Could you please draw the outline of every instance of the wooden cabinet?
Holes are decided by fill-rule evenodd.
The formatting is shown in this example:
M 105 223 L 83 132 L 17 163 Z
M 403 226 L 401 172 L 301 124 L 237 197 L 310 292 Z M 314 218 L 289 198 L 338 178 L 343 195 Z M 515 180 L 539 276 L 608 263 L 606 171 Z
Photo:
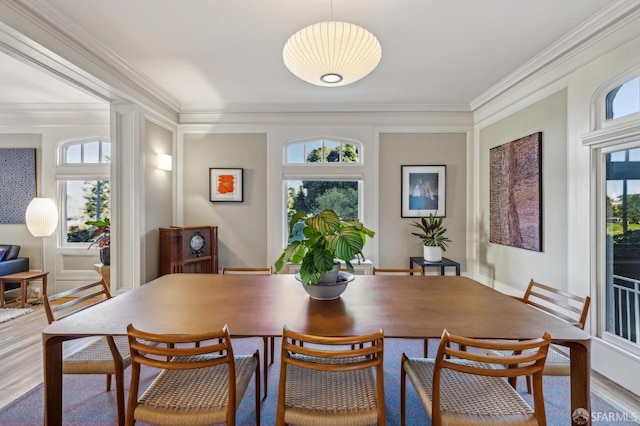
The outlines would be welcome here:
M 159 272 L 160 276 L 172 273 L 218 273 L 218 231 L 217 226 L 193 226 L 191 227 L 172 227 L 159 229 L 160 254 L 159 265 Z

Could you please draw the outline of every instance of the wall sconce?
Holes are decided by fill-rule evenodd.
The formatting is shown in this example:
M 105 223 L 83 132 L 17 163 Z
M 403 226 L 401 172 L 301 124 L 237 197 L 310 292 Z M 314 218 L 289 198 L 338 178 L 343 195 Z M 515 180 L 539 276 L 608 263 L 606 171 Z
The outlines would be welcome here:
M 157 168 L 161 170 L 170 171 L 172 170 L 172 156 L 167 154 L 157 154 Z

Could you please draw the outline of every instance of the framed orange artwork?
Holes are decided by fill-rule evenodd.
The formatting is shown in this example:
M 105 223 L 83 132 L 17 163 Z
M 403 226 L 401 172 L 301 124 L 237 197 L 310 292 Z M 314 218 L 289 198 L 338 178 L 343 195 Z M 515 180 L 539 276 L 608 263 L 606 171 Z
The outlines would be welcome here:
M 243 202 L 243 168 L 210 168 L 210 201 L 215 202 Z

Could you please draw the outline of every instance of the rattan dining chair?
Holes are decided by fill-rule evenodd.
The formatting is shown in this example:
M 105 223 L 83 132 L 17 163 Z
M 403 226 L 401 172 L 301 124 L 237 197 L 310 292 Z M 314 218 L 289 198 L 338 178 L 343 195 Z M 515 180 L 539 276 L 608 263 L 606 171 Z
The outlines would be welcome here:
M 63 374 L 106 374 L 106 390 L 111 391 L 112 374 L 115 378 L 116 396 L 118 418 L 118 425 L 125 425 L 124 378 L 124 369 L 130 365 L 130 357 L 127 336 L 106 336 L 93 339 L 85 346 L 63 358 L 62 368 Z M 111 295 L 104 280 L 95 282 L 53 295 L 48 295 L 48 290 L 45 283 L 43 290 L 43 300 L 45 311 L 49 324 L 95 305 L 109 299 Z
M 546 425 L 546 418 L 542 382 L 542 373 L 551 337 L 546 333 L 540 338 L 518 341 L 502 341 L 475 339 L 452 335 L 444 329 L 435 359 L 402 357 L 400 392 L 401 426 L 406 425 L 406 377 L 408 376 L 432 421 L 433 426 L 448 425 L 485 425 L 489 424 L 512 425 Z M 533 409 L 525 401 L 505 379 L 527 375 L 533 376 Z M 496 349 L 519 354 L 504 356 L 489 355 L 481 351 Z M 450 343 L 461 345 L 467 350 L 454 349 Z M 501 364 L 505 368 L 496 368 L 495 364 Z
M 384 391 L 384 375 L 383 370 L 384 334 L 382 329 L 370 334 L 347 337 L 322 337 L 291 331 L 285 325 L 283 329 L 281 362 L 276 421 L 277 425 L 293 424 L 297 425 L 332 426 L 386 424 L 386 415 Z
M 522 298 L 517 297 L 516 299 L 572 324 L 581 329 L 584 329 L 590 305 L 590 296 L 582 297 L 536 282 L 532 278 Z M 543 371 L 543 375 L 554 376 L 570 376 L 570 360 L 561 348 L 551 344 L 547 358 Z M 527 390 L 531 394 L 531 379 L 528 375 L 526 378 Z M 497 351 L 492 351 L 491 354 L 498 355 L 508 355 L 508 353 Z M 512 384 L 515 388 L 515 380 L 511 380 Z
M 257 350 L 251 355 L 235 355 L 227 325 L 221 329 L 195 335 L 181 334 L 162 335 L 139 330 L 130 324 L 127 328 L 127 332 L 131 354 L 132 366 L 126 424 L 133 425 L 138 421 L 154 424 L 171 425 L 204 425 L 225 423 L 231 426 L 236 423 L 236 411 L 254 375 L 255 377 L 255 401 L 256 425 L 260 425 L 260 369 L 259 354 Z M 138 397 L 142 366 L 160 369 L 160 372 L 142 395 Z M 197 347 L 190 344 L 196 342 L 201 342 Z
M 264 385 L 264 395 L 266 399 L 268 388 L 268 365 L 274 363 L 275 347 L 275 337 L 263 337 L 263 359 L 264 367 L 263 365 Z M 271 275 L 273 271 L 272 267 L 222 267 L 222 274 L 231 275 Z

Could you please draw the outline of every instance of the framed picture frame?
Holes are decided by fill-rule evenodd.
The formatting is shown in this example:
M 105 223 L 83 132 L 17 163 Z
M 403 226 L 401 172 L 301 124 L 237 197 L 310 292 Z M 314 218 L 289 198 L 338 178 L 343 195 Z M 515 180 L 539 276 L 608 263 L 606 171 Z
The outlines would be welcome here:
M 542 205 L 542 132 L 537 132 L 489 149 L 490 179 L 489 185 L 490 191 L 489 242 L 539 252 L 543 252 Z
M 445 217 L 446 197 L 446 165 L 403 165 L 401 168 L 401 217 L 406 218 L 410 218 L 425 217 L 431 215 Z
M 243 202 L 243 168 L 210 168 L 210 202 Z
M 36 148 L 0 148 L 0 189 L 0 224 L 25 224 L 25 213 L 30 202 L 36 196 L 37 182 L 36 159 Z

